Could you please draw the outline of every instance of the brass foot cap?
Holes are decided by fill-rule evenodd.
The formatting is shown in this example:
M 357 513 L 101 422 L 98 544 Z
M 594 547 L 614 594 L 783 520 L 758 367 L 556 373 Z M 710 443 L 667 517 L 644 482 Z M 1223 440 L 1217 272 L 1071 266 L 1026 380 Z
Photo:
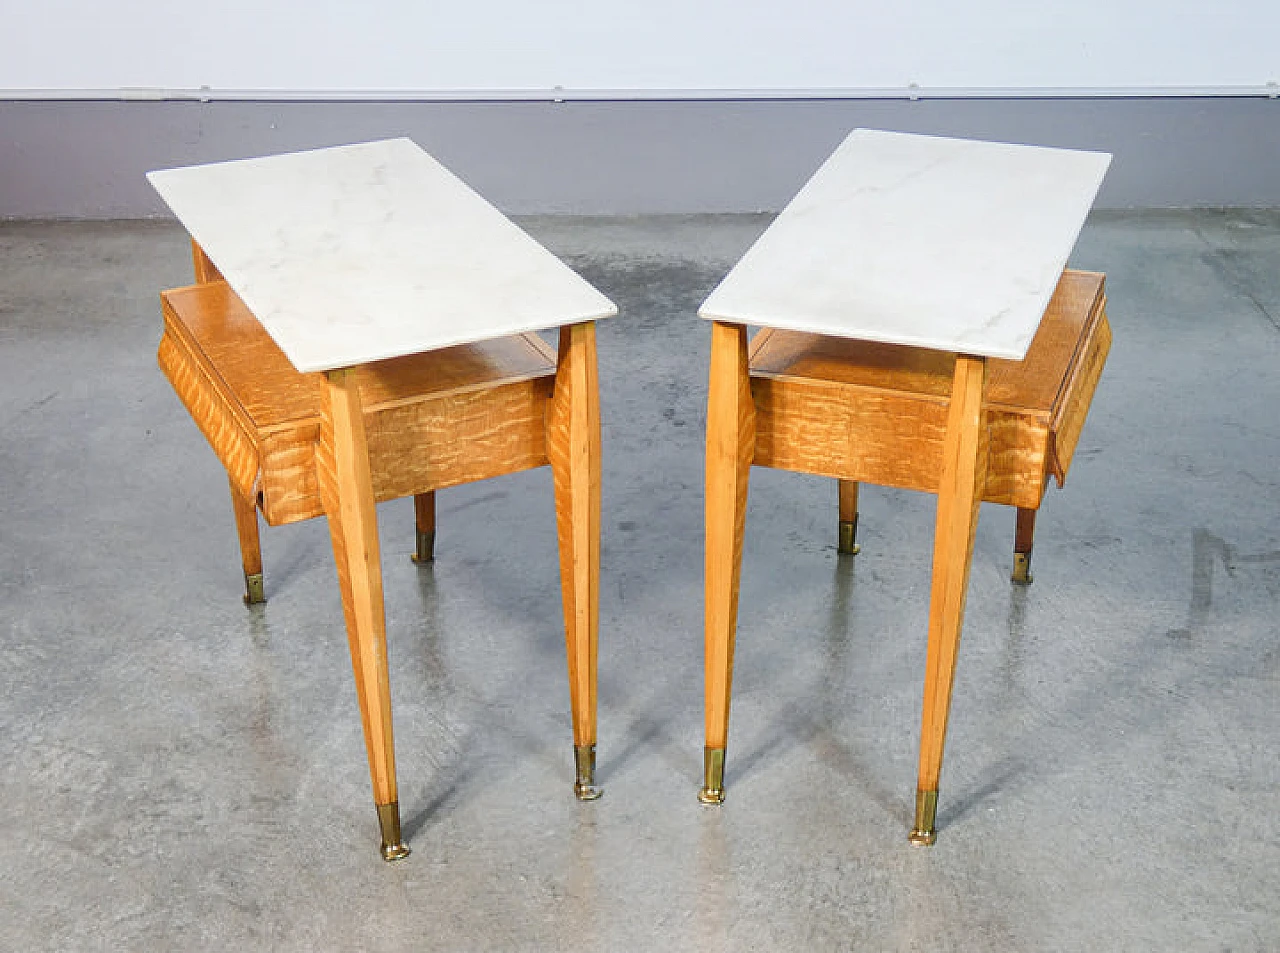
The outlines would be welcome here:
M 407 857 L 411 852 L 410 848 L 406 845 L 402 843 L 394 844 L 382 844 L 380 850 L 384 861 L 393 862 Z
M 246 590 L 243 600 L 246 606 L 266 603 L 263 574 L 259 573 L 251 575 L 245 574 L 245 580 Z
M 725 758 L 725 751 L 723 747 L 717 748 L 708 746 L 704 750 L 704 782 L 698 795 L 699 801 L 704 804 L 713 805 L 718 805 L 723 803 L 725 796 L 724 774 Z
M 416 539 L 416 551 L 410 555 L 411 561 L 419 565 L 434 562 L 434 551 L 435 531 L 428 532 L 418 532 Z
M 603 795 L 603 789 L 595 784 L 596 751 L 594 743 L 580 745 L 575 745 L 574 751 L 575 765 L 575 774 L 574 793 L 579 801 L 594 801 Z
M 381 835 L 381 853 L 384 860 L 388 862 L 396 861 L 408 856 L 410 852 L 409 847 L 403 843 L 401 831 L 398 801 L 393 801 L 382 805 L 377 805 L 377 810 Z
M 857 520 L 853 521 L 841 521 L 839 525 L 838 553 L 842 555 L 857 555 L 860 551 L 860 546 L 855 542 L 857 525 Z
M 934 844 L 936 840 L 936 815 L 938 795 L 938 790 L 918 790 L 916 797 L 916 808 L 914 822 L 909 834 L 909 841 L 915 846 L 929 846 Z
M 1030 572 L 1030 554 L 1015 553 L 1014 560 L 1014 567 L 1011 579 L 1013 582 L 1025 585 L 1030 585 L 1033 581 L 1033 577 Z
M 931 846 L 935 844 L 937 836 L 936 830 L 932 829 L 928 830 L 912 829 L 909 834 L 909 840 L 912 845 L 917 846 Z

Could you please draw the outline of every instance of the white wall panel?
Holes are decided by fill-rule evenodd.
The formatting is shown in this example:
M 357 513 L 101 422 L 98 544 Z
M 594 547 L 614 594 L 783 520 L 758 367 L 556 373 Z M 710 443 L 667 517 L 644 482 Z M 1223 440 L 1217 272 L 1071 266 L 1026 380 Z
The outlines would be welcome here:
M 476 0 L 467 3 L 312 0 L 234 0 L 202 5 L 146 0 L 99 3 L 86 0 L 0 0 L 0 92 L 10 98 L 34 95 L 179 96 L 203 89 L 210 98 L 323 96 L 454 97 L 580 95 L 796 94 L 898 92 L 917 85 L 925 93 L 1007 91 L 1259 92 L 1280 79 L 1280 5 L 1272 0 L 1224 0 L 1214 4 L 1184 0 L 1053 0 L 920 0 L 914 3 L 883 0 L 647 0 Z

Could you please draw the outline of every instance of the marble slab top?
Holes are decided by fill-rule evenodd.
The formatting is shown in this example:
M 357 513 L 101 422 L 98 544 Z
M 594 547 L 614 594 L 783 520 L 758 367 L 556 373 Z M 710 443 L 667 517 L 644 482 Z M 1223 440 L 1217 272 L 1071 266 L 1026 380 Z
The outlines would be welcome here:
M 706 300 L 699 312 L 703 318 L 1017 360 L 1025 356 L 1111 159 L 1107 154 L 856 129 L 841 144 Z
M 390 140 L 153 172 L 147 178 L 299 371 L 321 371 L 524 332 L 609 317 L 617 313 L 615 305 L 411 141 Z

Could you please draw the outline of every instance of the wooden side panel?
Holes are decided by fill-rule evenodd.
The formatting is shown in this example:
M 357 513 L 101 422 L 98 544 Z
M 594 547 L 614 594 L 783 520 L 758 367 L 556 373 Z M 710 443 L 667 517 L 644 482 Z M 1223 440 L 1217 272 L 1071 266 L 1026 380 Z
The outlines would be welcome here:
M 1034 508 L 1039 507 L 1047 481 L 1047 461 L 1050 437 L 1047 419 L 1037 419 L 1028 415 L 987 406 L 985 413 L 989 442 L 988 463 L 982 499 L 988 502 Z
M 833 382 L 752 378 L 752 388 L 757 412 L 755 464 L 764 466 L 927 492 L 937 492 L 949 401 Z M 984 501 L 1037 508 L 1045 488 L 1049 433 L 1049 419 L 989 406 L 985 411 L 989 437 L 989 463 L 983 497 Z
M 1109 352 L 1112 339 L 1111 331 L 1103 303 L 1097 314 L 1097 321 L 1091 330 L 1082 359 L 1078 361 L 1067 384 L 1064 398 L 1060 403 L 1054 425 L 1054 443 L 1051 461 L 1051 468 L 1061 487 L 1064 482 L 1099 380 Z
M 370 413 L 366 422 L 375 495 L 379 501 L 406 496 L 540 466 L 547 463 L 545 409 L 552 390 L 552 378 L 538 378 L 486 390 L 461 393 Z
M 261 507 L 265 518 L 270 525 L 287 524 L 324 514 L 316 473 L 316 446 L 320 432 L 319 422 L 314 422 L 290 430 L 263 435 L 261 446 Z
M 483 391 L 460 393 L 366 413 L 365 425 L 376 500 L 380 502 L 546 465 L 545 408 L 552 389 L 552 378 L 538 378 Z M 324 512 L 315 475 L 315 448 L 320 426 L 310 423 L 291 430 L 267 434 L 262 441 L 262 510 L 269 525 L 281 525 L 320 515 Z
M 159 347 L 158 363 L 182 402 L 226 469 L 230 480 L 244 497 L 252 499 L 256 493 L 256 484 L 259 471 L 259 453 L 254 439 L 226 402 L 216 383 L 179 338 L 167 326 Z
M 811 381 L 786 381 L 753 377 L 751 385 L 756 411 L 755 464 L 869 483 L 935 492 L 941 470 L 941 448 L 945 434 L 948 400 L 917 397 L 870 388 Z

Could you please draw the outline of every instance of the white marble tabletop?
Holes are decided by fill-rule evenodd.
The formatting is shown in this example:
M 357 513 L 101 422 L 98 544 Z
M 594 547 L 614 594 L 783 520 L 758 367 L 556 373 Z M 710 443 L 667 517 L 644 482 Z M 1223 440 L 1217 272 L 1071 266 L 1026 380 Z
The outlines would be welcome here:
M 1110 162 L 1108 154 L 923 136 L 858 129 L 849 135 L 707 299 L 699 312 L 703 318 L 1018 360 L 1025 355 Z
M 616 314 L 616 306 L 410 140 L 398 139 L 153 172 L 147 178 L 299 371 L 321 371 L 459 344 L 608 317 Z

